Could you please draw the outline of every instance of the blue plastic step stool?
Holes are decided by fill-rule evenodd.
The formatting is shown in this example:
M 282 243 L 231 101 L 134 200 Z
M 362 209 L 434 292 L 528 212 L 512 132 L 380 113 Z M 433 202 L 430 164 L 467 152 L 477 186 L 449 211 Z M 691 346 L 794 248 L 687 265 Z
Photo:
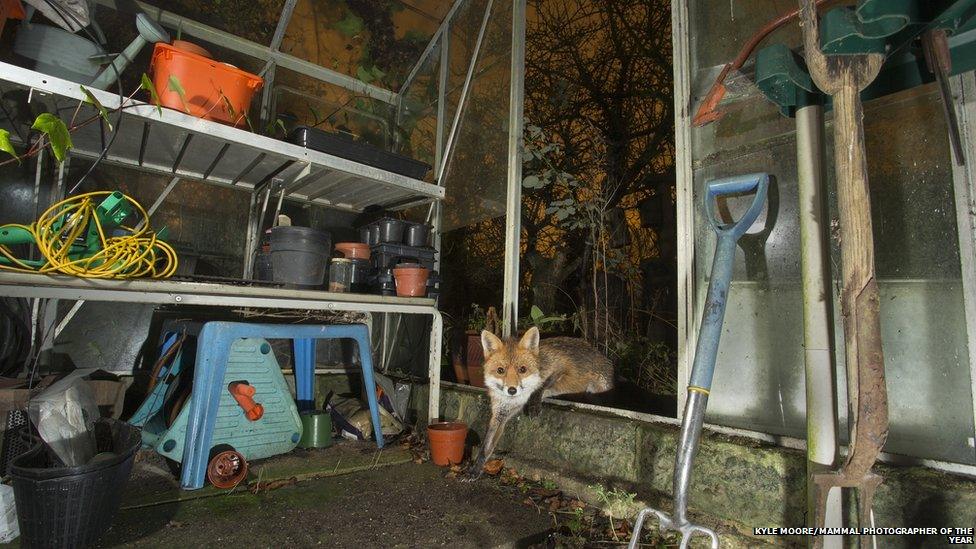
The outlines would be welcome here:
M 211 442 L 212 447 L 228 446 L 241 453 L 246 460 L 259 460 L 292 451 L 300 441 L 302 425 L 298 410 L 269 342 L 260 338 L 233 339 L 222 385 L 227 388 L 233 382 L 243 381 L 255 388 L 255 398 L 263 407 L 263 416 L 254 420 L 247 419 L 242 409 L 229 391 L 222 392 Z M 163 402 L 177 398 L 170 389 L 183 368 L 193 363 L 196 341 L 195 337 L 177 350 L 169 367 L 160 372 L 159 381 L 140 409 L 129 422 L 142 428 L 143 445 L 155 449 L 157 453 L 176 462 L 183 461 L 190 406 L 184 406 L 172 421 L 164 411 Z M 174 334 L 166 334 L 163 339 L 163 354 L 174 344 Z M 192 403 L 192 393 L 186 401 Z
M 220 398 L 226 388 L 223 383 L 232 343 L 241 338 L 294 339 L 296 398 L 300 409 L 311 409 L 314 405 L 315 339 L 354 339 L 358 345 L 365 388 L 377 447 L 383 448 L 383 438 L 376 394 L 368 327 L 363 324 L 335 325 L 301 325 L 257 324 L 219 321 L 205 323 L 200 327 L 197 341 L 192 394 L 189 404 L 189 414 L 183 452 L 181 483 L 183 489 L 198 489 L 204 486 Z

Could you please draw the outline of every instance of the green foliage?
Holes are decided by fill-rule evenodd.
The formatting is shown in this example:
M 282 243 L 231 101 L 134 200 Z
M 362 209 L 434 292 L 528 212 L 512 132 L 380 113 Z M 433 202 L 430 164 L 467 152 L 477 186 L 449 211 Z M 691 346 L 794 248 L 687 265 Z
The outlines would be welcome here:
M 140 88 L 149 92 L 152 104 L 155 105 L 157 112 L 160 116 L 162 115 L 161 102 L 156 89 L 151 79 L 144 73 L 141 75 Z
M 387 74 L 374 65 L 368 68 L 360 64 L 357 68 L 357 78 L 367 84 L 372 82 L 379 81 Z
M 614 519 L 623 517 L 632 512 L 635 502 L 636 494 L 623 491 L 618 489 L 608 490 L 602 485 L 592 485 L 591 487 L 596 493 L 603 503 L 603 511 L 607 514 L 610 530 L 616 539 Z
M 431 35 L 414 29 L 410 29 L 405 32 L 403 40 L 416 44 L 421 45 L 425 45 L 431 40 Z
M 475 331 L 479 332 L 485 329 L 487 322 L 487 314 L 486 310 L 476 303 L 472 303 L 470 306 L 470 311 L 467 317 L 466 328 L 469 331 Z
M 617 373 L 621 376 L 632 381 L 647 392 L 658 395 L 666 395 L 675 394 L 677 385 L 676 374 L 676 357 L 674 351 L 665 343 L 652 340 L 645 336 L 627 337 L 618 337 L 611 341 L 608 353 L 615 364 Z
M 85 102 L 91 104 L 98 110 L 101 117 L 107 124 L 110 131 L 112 131 L 113 127 L 109 118 L 109 112 L 91 92 L 85 86 L 81 85 L 80 88 L 86 97 Z
M 582 182 L 572 174 L 557 168 L 558 160 L 564 153 L 562 145 L 552 139 L 538 126 L 526 122 L 524 129 L 524 136 L 522 154 L 524 175 L 522 185 L 524 189 L 546 197 L 545 213 L 552 217 L 553 225 L 566 230 L 584 229 L 589 227 L 596 205 L 591 201 L 581 201 L 579 195 L 583 187 Z
M 276 134 L 279 136 L 283 136 L 287 134 L 287 129 L 283 121 L 279 118 L 277 118 L 273 121 L 269 122 L 265 129 L 265 134 L 271 136 L 275 136 Z
M 33 124 L 32 129 L 39 131 L 47 138 L 54 156 L 59 163 L 64 161 L 68 150 L 73 147 L 69 132 L 64 122 L 58 117 L 49 113 L 43 113 L 38 115 Z
M 177 93 L 185 110 L 189 115 L 190 111 L 189 105 L 186 99 L 186 93 L 179 79 L 174 75 L 169 75 L 167 86 L 170 91 Z
M 568 315 L 546 315 L 537 305 L 532 305 L 528 317 L 523 317 L 519 319 L 518 324 L 519 331 L 523 331 L 531 327 L 535 326 L 543 333 L 547 333 L 562 330 L 571 319 Z
M 10 140 L 9 133 L 6 129 L 0 129 L 0 151 L 6 152 L 14 158 L 20 163 L 20 160 Z
M 342 20 L 334 24 L 334 28 L 347 37 L 353 37 L 359 35 L 364 29 L 364 21 L 359 17 L 352 13 L 347 13 L 346 17 Z
M 565 522 L 574 538 L 581 538 L 588 526 L 585 518 L 585 514 L 583 508 L 576 507 L 573 513 L 573 517 Z

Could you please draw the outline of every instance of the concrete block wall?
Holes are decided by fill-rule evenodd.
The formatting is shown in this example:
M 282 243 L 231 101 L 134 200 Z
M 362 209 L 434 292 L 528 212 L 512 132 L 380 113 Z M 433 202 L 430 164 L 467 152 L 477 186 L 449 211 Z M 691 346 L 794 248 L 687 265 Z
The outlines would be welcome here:
M 538 417 L 520 417 L 512 421 L 499 447 L 508 463 L 525 465 L 536 471 L 547 471 L 583 487 L 597 483 L 636 491 L 641 500 L 670 509 L 672 467 L 679 435 L 677 426 L 636 420 L 589 410 L 574 410 L 563 404 L 548 402 Z M 804 526 L 806 513 L 805 460 L 804 452 L 706 431 L 695 466 L 691 500 L 693 513 L 704 515 L 704 520 L 749 537 L 755 527 Z M 976 479 L 946 473 L 922 467 L 898 467 L 881 464 L 875 468 L 885 479 L 875 499 L 876 526 L 905 527 L 968 527 L 976 524 Z M 442 389 L 441 414 L 443 419 L 459 419 L 468 423 L 474 433 L 470 440 L 481 441 L 487 421 L 488 399 L 482 390 L 445 385 Z M 943 537 L 911 538 L 885 535 L 878 540 L 883 547 L 941 546 L 947 541 Z M 426 407 L 425 386 L 416 386 L 417 397 L 411 400 L 421 419 Z M 779 544 L 801 543 L 803 539 L 753 539 Z

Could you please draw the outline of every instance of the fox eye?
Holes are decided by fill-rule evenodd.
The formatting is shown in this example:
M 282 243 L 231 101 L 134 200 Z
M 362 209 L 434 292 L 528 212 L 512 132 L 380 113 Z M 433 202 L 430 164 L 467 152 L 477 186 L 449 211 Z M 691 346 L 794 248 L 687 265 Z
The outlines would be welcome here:
M 497 368 L 497 373 L 500 374 L 500 375 L 505 373 L 505 369 L 501 367 Z
M 527 368 L 523 366 L 519 368 L 518 372 L 521 374 L 522 374 L 526 373 L 527 369 Z

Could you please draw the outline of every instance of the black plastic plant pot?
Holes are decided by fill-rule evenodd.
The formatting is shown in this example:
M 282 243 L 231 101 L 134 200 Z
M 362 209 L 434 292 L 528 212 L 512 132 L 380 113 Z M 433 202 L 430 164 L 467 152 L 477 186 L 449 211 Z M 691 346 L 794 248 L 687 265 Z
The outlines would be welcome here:
M 324 281 L 332 246 L 330 233 L 306 227 L 288 226 L 280 226 L 272 229 L 271 243 L 272 274 L 274 282 L 308 288 L 321 286 Z
M 403 239 L 406 223 L 402 221 L 390 218 L 385 218 L 375 222 L 379 229 L 378 239 L 377 243 L 401 243 Z
M 123 422 L 111 419 L 101 419 L 94 425 L 98 453 L 88 464 L 72 467 L 55 467 L 43 444 L 39 444 L 13 461 L 10 470 L 11 482 L 14 490 L 22 547 L 70 548 L 91 546 L 110 527 L 132 469 L 134 455 L 141 445 L 141 435 L 139 429 Z
M 404 242 L 407 246 L 418 247 L 426 247 L 428 243 L 430 231 L 430 226 L 425 224 L 417 223 L 409 223 L 405 229 L 404 238 Z

